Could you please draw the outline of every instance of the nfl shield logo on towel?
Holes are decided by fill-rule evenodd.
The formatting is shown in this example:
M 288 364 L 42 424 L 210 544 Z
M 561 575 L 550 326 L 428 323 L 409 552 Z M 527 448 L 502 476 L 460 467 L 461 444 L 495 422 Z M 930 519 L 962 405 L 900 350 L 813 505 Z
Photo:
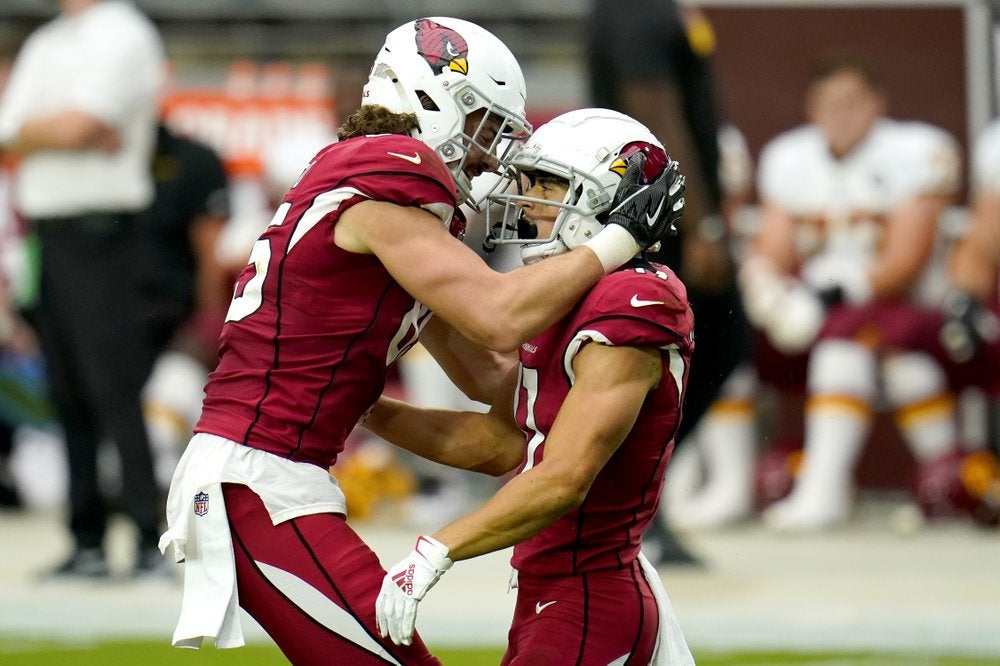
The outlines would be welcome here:
M 209 494 L 202 492 L 197 492 L 194 498 L 194 513 L 198 516 L 203 516 L 208 513 L 209 503 Z

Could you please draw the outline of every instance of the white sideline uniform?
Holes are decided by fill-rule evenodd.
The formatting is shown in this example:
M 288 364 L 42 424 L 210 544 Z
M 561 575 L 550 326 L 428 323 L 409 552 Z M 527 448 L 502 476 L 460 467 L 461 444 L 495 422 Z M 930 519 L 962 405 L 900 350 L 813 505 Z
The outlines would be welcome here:
M 819 127 L 804 125 L 780 134 L 765 145 L 761 153 L 758 175 L 758 188 L 762 200 L 778 204 L 797 218 L 796 246 L 800 255 L 811 261 L 832 259 L 862 268 L 876 258 L 881 238 L 881 220 L 905 201 L 923 194 L 951 195 L 957 190 L 961 171 L 958 145 L 946 131 L 926 123 L 883 118 L 878 121 L 864 139 L 851 153 L 839 160 L 833 157 Z M 944 269 L 940 262 L 929 262 L 910 295 L 915 303 L 938 304 L 944 284 L 938 271 Z
M 991 190 L 995 192 L 1000 192 L 1000 116 L 989 123 L 980 133 L 973 147 L 972 174 L 972 185 L 977 190 Z

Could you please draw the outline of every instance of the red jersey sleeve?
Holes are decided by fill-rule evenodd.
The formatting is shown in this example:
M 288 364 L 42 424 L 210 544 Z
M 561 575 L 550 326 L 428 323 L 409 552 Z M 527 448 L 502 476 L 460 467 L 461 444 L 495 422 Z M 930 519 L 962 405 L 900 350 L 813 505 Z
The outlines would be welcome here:
M 339 213 L 365 199 L 390 202 L 403 206 L 418 206 L 431 212 L 449 227 L 455 226 L 457 203 L 454 180 L 451 173 L 439 156 L 424 143 L 409 136 L 387 134 L 353 138 L 332 144 L 316 155 L 305 173 L 289 193 L 285 200 L 311 198 L 332 190 L 353 190 L 357 195 L 344 201 L 340 208 Z
M 575 326 L 578 332 L 591 331 L 595 333 L 591 338 L 603 338 L 603 342 L 617 346 L 662 347 L 673 345 L 689 350 L 693 349 L 693 329 L 694 321 L 684 285 L 670 269 L 661 265 L 644 263 L 628 265 L 604 278 L 589 292 L 577 310 Z

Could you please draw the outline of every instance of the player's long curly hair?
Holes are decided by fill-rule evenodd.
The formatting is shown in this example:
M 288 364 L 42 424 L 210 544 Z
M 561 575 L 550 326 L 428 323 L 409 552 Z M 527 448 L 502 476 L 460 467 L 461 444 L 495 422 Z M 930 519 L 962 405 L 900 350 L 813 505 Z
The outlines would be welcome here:
M 389 133 L 394 134 L 411 135 L 412 131 L 419 127 L 416 114 L 410 113 L 395 113 L 380 105 L 364 105 L 349 116 L 338 130 L 337 134 L 339 139 L 343 140 L 364 135 Z

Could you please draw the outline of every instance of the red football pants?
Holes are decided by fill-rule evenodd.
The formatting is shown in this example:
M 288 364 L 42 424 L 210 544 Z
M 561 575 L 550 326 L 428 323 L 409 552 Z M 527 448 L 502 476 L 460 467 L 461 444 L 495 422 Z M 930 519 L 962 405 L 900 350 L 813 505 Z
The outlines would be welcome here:
M 396 646 L 388 639 L 379 639 L 374 614 L 375 603 L 385 572 L 376 555 L 348 525 L 341 514 L 324 513 L 304 516 L 273 525 L 261 499 L 245 485 L 222 484 L 233 540 L 240 605 L 265 629 L 291 663 L 299 666 L 341 664 L 373 665 L 396 664 L 440 664 L 417 635 L 411 646 Z
M 518 574 L 518 593 L 513 622 L 508 636 L 509 646 L 501 664 L 514 666 L 593 665 L 605 666 L 613 662 L 644 665 L 649 662 L 655 645 L 659 620 L 656 602 L 637 561 L 623 570 L 592 572 L 577 576 L 537 577 Z

